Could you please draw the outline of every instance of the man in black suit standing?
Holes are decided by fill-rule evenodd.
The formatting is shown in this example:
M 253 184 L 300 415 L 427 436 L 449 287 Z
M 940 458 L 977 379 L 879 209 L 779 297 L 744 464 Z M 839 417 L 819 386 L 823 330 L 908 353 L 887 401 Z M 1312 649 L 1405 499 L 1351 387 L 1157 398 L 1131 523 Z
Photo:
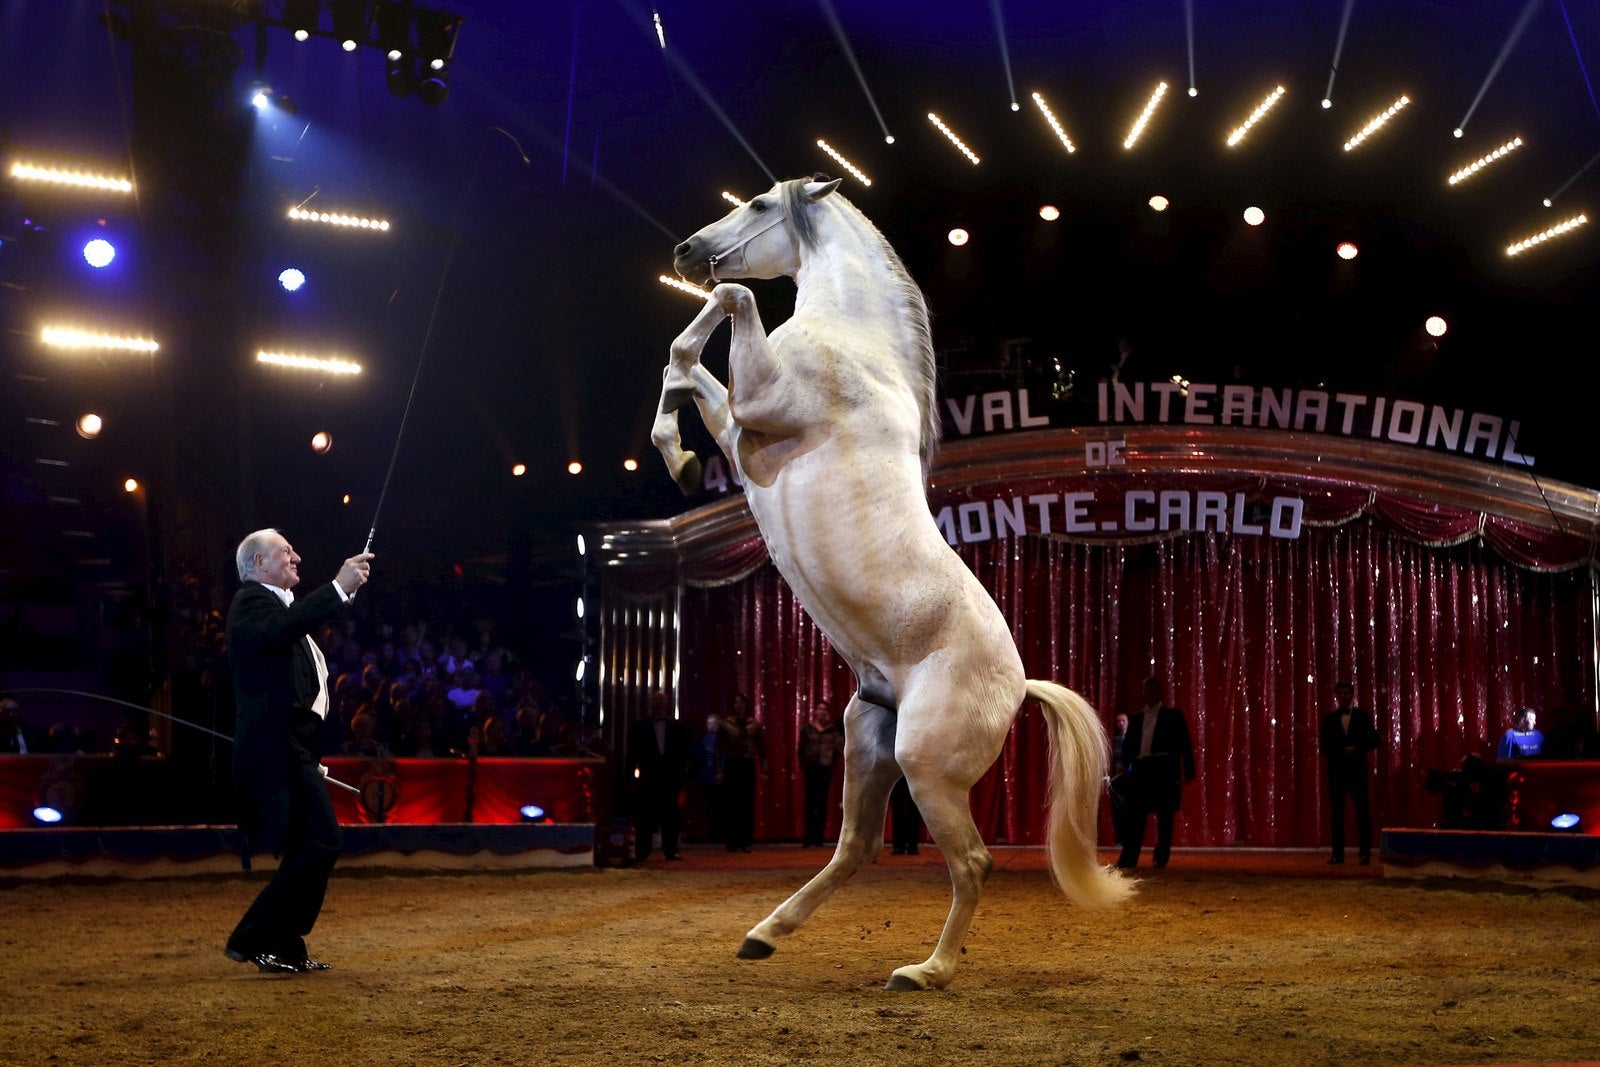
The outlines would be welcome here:
M 310 633 L 339 614 L 368 579 L 370 552 L 347 558 L 334 579 L 296 600 L 300 557 L 280 532 L 268 528 L 247 535 L 235 552 L 241 585 L 229 609 L 226 624 L 227 649 L 235 686 L 234 776 L 244 841 L 242 863 L 249 870 L 251 852 L 260 848 L 282 858 L 277 870 L 230 935 L 224 952 L 231 961 L 254 963 L 262 972 L 289 974 L 328 969 L 329 965 L 309 958 L 304 941 L 320 913 L 328 880 L 343 844 L 318 757 L 317 736 L 329 706 L 326 662 Z
M 653 834 L 659 829 L 663 853 L 667 860 L 680 860 L 679 839 L 681 822 L 680 795 L 687 779 L 691 750 L 690 736 L 682 723 L 671 719 L 671 702 L 666 692 L 658 689 L 650 693 L 647 718 L 636 721 L 629 732 L 625 770 L 632 787 L 635 819 L 635 859 L 642 862 L 651 854 Z
M 1164 869 L 1169 859 L 1175 814 L 1180 809 L 1182 786 L 1194 780 L 1196 769 L 1192 741 L 1183 711 L 1162 704 L 1163 686 L 1159 678 L 1149 677 L 1143 683 L 1144 708 L 1130 716 L 1121 756 L 1126 775 L 1125 821 L 1121 829 L 1122 849 L 1117 867 L 1136 868 L 1142 846 L 1148 814 L 1156 814 L 1157 837 L 1153 855 L 1154 866 Z
M 1356 815 L 1360 864 L 1370 864 L 1372 833 L 1370 810 L 1368 753 L 1378 748 L 1379 740 L 1371 713 L 1354 705 L 1354 690 L 1350 682 L 1342 681 L 1335 685 L 1336 708 L 1322 716 L 1320 727 L 1320 750 L 1328 762 L 1328 784 L 1332 824 L 1331 830 L 1332 854 L 1329 863 L 1335 865 L 1344 863 L 1345 839 L 1345 799 L 1349 797 Z

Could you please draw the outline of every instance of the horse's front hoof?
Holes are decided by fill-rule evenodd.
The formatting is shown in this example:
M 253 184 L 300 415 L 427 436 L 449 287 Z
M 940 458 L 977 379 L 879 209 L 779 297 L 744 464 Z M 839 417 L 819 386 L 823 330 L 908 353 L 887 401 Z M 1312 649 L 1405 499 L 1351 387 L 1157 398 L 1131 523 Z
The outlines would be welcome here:
M 912 978 L 897 973 L 892 975 L 885 987 L 886 991 L 895 992 L 914 992 L 923 991 L 926 987 L 919 984 Z
M 736 956 L 741 959 L 765 959 L 771 956 L 775 950 L 775 945 L 749 937 L 743 940 Z
M 675 480 L 681 492 L 686 496 L 693 496 L 700 492 L 704 484 L 704 469 L 703 464 L 695 452 L 685 452 L 683 465 Z

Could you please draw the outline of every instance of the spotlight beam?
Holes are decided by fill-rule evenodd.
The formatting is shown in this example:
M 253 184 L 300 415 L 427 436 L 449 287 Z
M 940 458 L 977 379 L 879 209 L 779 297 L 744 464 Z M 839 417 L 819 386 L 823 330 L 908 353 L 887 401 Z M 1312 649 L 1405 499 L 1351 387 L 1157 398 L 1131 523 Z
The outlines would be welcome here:
M 1186 44 L 1191 95 L 1196 87 L 1196 73 L 1193 0 L 1184 0 L 1184 12 Z
M 1468 109 L 1457 126 L 1458 131 L 1465 130 L 1480 103 L 1497 76 L 1505 61 L 1514 49 L 1538 8 L 1542 0 L 1528 0 Z
M 821 6 L 832 30 L 860 86 L 887 143 L 893 143 L 894 139 L 887 126 L 871 92 L 843 29 L 842 25 L 830 0 L 818 0 Z
M 1354 0 L 1346 0 L 1341 16 L 1339 29 L 1335 44 L 1330 72 L 1324 96 L 1325 100 L 1332 100 L 1334 82 L 1338 71 L 1339 64 L 1347 34 L 1350 18 L 1353 11 Z
M 1583 79 L 1591 100 L 1591 105 L 1597 113 L 1600 117 L 1600 102 L 1597 102 L 1593 85 L 1584 62 L 1582 53 L 1567 10 L 1565 0 L 1559 0 L 1562 16 L 1568 32 Z
M 991 13 L 999 46 L 1008 89 L 1008 97 L 1013 111 L 1018 110 L 1013 76 L 1009 56 L 1009 51 L 1002 10 L 1000 6 L 1000 0 L 990 0 Z
M 1585 173 L 1600 161 L 1600 153 L 1596 153 L 1571 177 L 1558 188 L 1551 196 L 1546 199 L 1547 205 L 1552 203 L 1559 197 Z

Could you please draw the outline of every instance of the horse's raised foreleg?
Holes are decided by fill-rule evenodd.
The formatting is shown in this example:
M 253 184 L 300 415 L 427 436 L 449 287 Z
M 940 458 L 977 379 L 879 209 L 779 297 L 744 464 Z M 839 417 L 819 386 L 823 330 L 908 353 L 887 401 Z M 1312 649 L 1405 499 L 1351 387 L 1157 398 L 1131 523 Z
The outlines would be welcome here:
M 664 371 L 662 391 L 651 435 L 652 442 L 661 454 L 674 480 L 685 494 L 697 492 L 701 485 L 703 469 L 697 454 L 682 448 L 678 411 L 690 401 L 699 401 L 702 413 L 726 452 L 727 418 L 723 415 L 721 427 L 711 424 L 717 410 L 727 411 L 726 391 L 700 363 L 700 356 L 711 335 L 727 316 L 728 296 L 714 292 L 700 312 L 673 342 L 669 361 Z M 705 394 L 713 383 L 716 389 L 710 398 Z M 713 414 L 706 412 L 709 399 Z
M 737 954 L 742 958 L 766 958 L 775 950 L 777 938 L 795 931 L 839 887 L 882 850 L 889 793 L 901 774 L 893 759 L 895 716 L 883 707 L 863 701 L 858 695 L 852 698 L 843 715 L 846 735 L 843 822 L 835 853 L 824 868 L 747 934 Z

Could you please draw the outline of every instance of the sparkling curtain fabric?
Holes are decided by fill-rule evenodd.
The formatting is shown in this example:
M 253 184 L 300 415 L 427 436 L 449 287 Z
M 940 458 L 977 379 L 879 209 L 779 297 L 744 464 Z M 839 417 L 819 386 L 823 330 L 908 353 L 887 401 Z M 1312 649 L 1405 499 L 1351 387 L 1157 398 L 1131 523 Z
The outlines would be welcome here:
M 1328 502 L 1327 527 L 1308 522 L 1298 539 L 1204 533 L 1147 541 L 1070 541 L 1035 535 L 1000 538 L 958 548 L 1010 621 L 1029 676 L 1054 680 L 1078 690 L 1096 706 L 1109 730 L 1114 712 L 1135 710 L 1141 681 L 1152 673 L 1164 682 L 1169 703 L 1186 711 L 1195 742 L 1199 776 L 1185 791 L 1174 843 L 1180 846 L 1312 847 L 1328 842 L 1330 816 L 1317 728 L 1338 680 L 1347 679 L 1376 720 L 1383 744 L 1374 756 L 1373 811 L 1377 826 L 1432 826 L 1441 802 L 1425 788 L 1428 769 L 1454 769 L 1467 754 L 1490 755 L 1518 705 L 1535 706 L 1554 755 L 1568 755 L 1596 726 L 1590 568 L 1574 566 L 1569 543 L 1514 523 L 1354 498 Z M 689 723 L 727 710 L 734 692 L 746 692 L 767 728 L 769 763 L 757 790 L 757 835 L 768 840 L 798 839 L 804 822 L 797 738 L 811 701 L 823 696 L 840 712 L 854 690 L 854 678 L 769 564 L 736 582 L 686 586 L 682 599 L 680 704 Z M 971 793 L 974 816 L 986 841 L 1040 844 L 1047 785 L 1045 730 L 1037 707 L 1024 705 L 997 763 Z M 837 804 L 830 806 L 830 836 L 838 831 Z

